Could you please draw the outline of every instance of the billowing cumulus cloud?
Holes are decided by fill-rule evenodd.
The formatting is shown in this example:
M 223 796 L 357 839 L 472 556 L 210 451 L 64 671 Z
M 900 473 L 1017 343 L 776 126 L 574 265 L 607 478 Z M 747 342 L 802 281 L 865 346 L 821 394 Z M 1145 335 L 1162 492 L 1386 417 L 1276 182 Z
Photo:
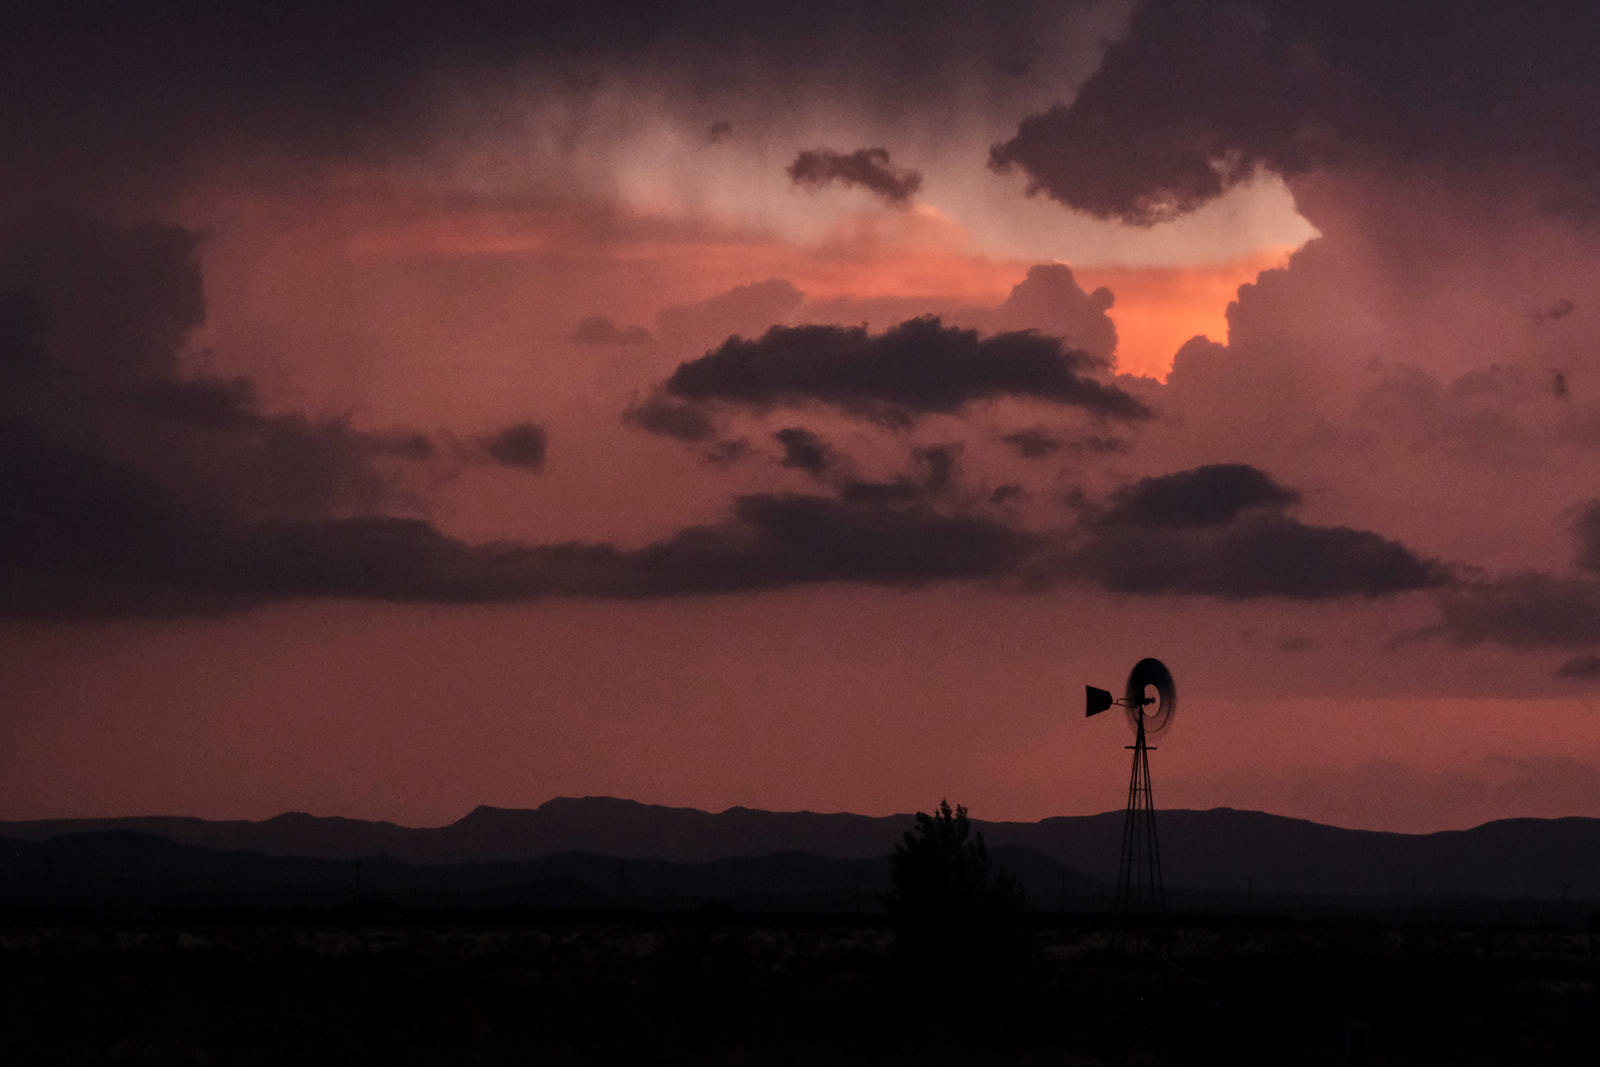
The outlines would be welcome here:
M 666 391 L 685 400 L 734 403 L 764 409 L 782 405 L 823 404 L 887 423 L 904 423 L 923 413 L 955 413 L 969 403 L 1005 396 L 1025 397 L 1071 406 L 1111 419 L 1130 421 L 1149 417 L 1148 408 L 1118 387 L 1093 377 L 1103 366 L 1091 356 L 1065 348 L 1059 339 L 1031 332 L 1002 333 L 981 339 L 977 331 L 949 327 L 932 317 L 907 321 L 876 336 L 859 327 L 825 326 L 773 327 L 757 339 L 731 338 L 699 359 L 681 364 L 665 382 Z
M 745 284 L 696 303 L 670 306 L 661 310 L 657 316 L 658 329 L 662 337 L 700 345 L 714 344 L 736 334 L 760 333 L 775 323 L 782 322 L 803 303 L 806 295 L 787 280 L 773 278 L 762 282 Z
M 1023 280 L 1013 287 L 1005 300 L 990 313 L 965 313 L 962 322 L 988 332 L 1029 329 L 1060 338 L 1070 347 L 1106 361 L 1112 360 L 1117 344 L 1117 331 L 1109 313 L 1115 302 L 1111 290 L 1103 286 L 1087 293 L 1078 283 L 1070 267 L 1059 262 L 1033 265 Z
M 887 149 L 876 147 L 841 153 L 824 148 L 801 151 L 786 170 L 795 185 L 818 188 L 833 184 L 863 188 L 893 207 L 906 208 L 921 186 L 923 177 L 918 171 L 893 166 Z

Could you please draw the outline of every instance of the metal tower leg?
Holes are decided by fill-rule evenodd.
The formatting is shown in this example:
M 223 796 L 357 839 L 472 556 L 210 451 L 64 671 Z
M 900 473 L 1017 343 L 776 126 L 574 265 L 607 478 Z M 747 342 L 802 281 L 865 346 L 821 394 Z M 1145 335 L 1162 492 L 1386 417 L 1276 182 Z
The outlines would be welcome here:
M 1148 761 L 1148 753 L 1142 717 L 1137 725 L 1136 744 L 1130 747 L 1134 753 L 1123 832 L 1122 850 L 1117 886 L 1116 911 L 1121 914 L 1154 914 L 1164 911 L 1164 892 Z

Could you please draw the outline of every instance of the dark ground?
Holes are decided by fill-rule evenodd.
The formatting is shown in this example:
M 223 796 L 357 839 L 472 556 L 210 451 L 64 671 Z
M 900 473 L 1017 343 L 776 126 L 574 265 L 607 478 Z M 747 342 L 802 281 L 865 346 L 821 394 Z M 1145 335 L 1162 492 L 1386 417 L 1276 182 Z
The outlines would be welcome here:
M 1600 1064 L 1600 935 L 1589 929 L 1206 918 L 1171 922 L 1120 949 L 1104 917 L 1037 919 L 1031 959 L 954 974 L 905 966 L 881 917 L 745 916 L 706 912 L 680 915 L 348 916 L 139 918 L 13 917 L 0 923 L 0 1053 L 8 1063 L 289 1064 L 865 1063 L 1172 1064 Z

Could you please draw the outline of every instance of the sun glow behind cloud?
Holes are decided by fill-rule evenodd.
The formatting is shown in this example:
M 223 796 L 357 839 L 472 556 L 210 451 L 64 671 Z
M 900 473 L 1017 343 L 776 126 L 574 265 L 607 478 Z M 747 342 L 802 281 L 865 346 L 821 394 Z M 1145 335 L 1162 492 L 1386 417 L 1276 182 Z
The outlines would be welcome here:
M 1076 272 L 1085 288 L 1108 286 L 1117 297 L 1109 313 L 1118 328 L 1117 371 L 1165 380 L 1172 367 L 1173 355 L 1184 342 L 1199 334 L 1220 341 L 1227 337 L 1226 310 L 1241 285 L 1253 282 L 1262 271 L 1284 266 L 1294 246 L 1267 247 L 1236 261 L 1187 267 L 1083 267 Z
M 1010 215 L 998 214 L 994 203 L 955 203 L 931 193 L 902 211 L 872 204 L 856 193 L 805 194 L 726 158 L 709 168 L 685 150 L 667 158 L 684 160 L 692 173 L 623 176 L 618 199 L 525 197 L 444 187 L 351 183 L 336 208 L 345 249 L 357 258 L 603 257 L 634 266 L 640 285 L 650 288 L 657 270 L 668 270 L 693 289 L 664 292 L 653 308 L 647 291 L 617 291 L 608 299 L 642 318 L 670 301 L 705 296 L 762 278 L 784 278 L 815 301 L 924 300 L 928 310 L 997 304 L 1035 262 L 1065 262 L 1077 269 L 1086 287 L 1108 286 L 1117 299 L 1111 314 L 1119 329 L 1118 370 L 1163 379 L 1179 346 L 1196 334 L 1226 337 L 1225 313 L 1239 286 L 1278 265 L 1314 231 L 1294 211 L 1279 183 L 1265 183 L 1234 193 L 1226 202 L 1184 220 L 1147 229 L 1075 217 L 1011 190 Z M 973 228 L 986 217 L 1026 218 L 1036 211 L 1050 211 L 1055 228 Z M 693 186 L 696 196 L 678 196 L 678 185 Z M 681 276 L 682 263 L 695 265 L 691 279 Z

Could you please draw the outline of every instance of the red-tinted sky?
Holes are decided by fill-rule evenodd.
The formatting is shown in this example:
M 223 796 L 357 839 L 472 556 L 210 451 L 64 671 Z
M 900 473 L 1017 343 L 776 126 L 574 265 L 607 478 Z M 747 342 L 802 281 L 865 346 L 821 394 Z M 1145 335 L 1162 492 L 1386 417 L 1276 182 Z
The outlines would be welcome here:
M 892 812 L 957 800 L 984 818 L 1034 818 L 1118 807 L 1126 771 L 1121 725 L 1080 717 L 1082 684 L 1115 687 L 1141 655 L 1168 661 L 1184 696 L 1179 720 L 1152 760 L 1158 804 L 1257 808 L 1355 826 L 1423 831 L 1518 815 L 1600 815 L 1600 364 L 1595 345 L 1600 83 L 1582 49 L 1595 17 L 1579 4 L 1517 19 L 1454 5 L 1352 4 L 1335 19 L 1269 0 L 1221 9 L 1147 0 L 1069 5 L 849 4 L 735 17 L 670 3 L 649 15 L 529 4 L 252 5 L 165 18 L 160 3 L 73 21 L 27 1 L 0 15 L 0 340 L 0 549 L 0 817 L 172 812 L 258 819 L 288 809 L 439 824 L 481 803 L 529 807 L 556 795 L 601 793 L 672 804 Z

